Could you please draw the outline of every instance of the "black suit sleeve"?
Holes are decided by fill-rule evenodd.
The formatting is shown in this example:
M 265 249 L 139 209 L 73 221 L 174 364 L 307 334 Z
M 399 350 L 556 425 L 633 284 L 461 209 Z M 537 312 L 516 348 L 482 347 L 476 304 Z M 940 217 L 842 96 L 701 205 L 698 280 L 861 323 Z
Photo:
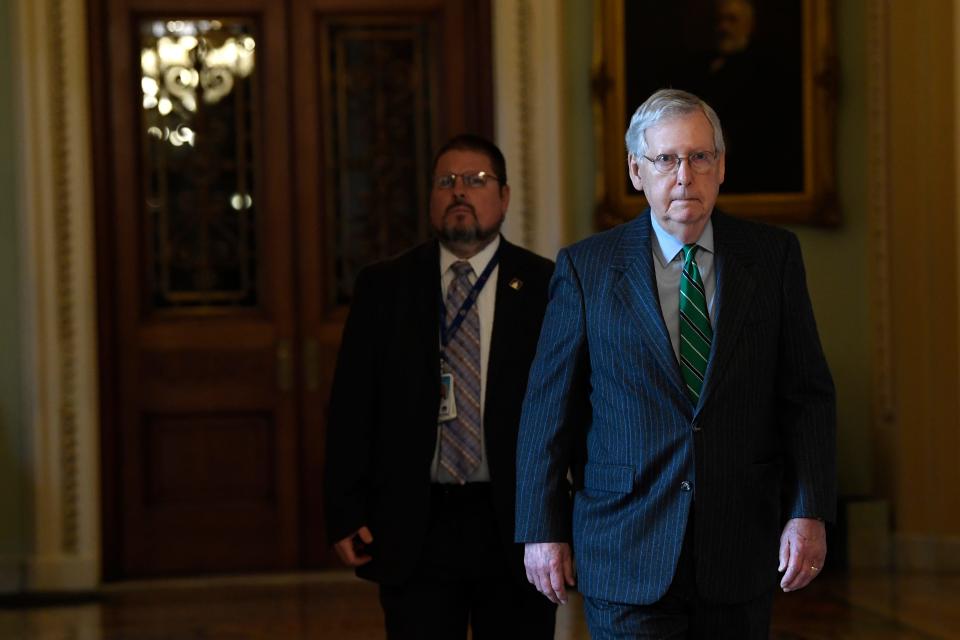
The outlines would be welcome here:
M 332 387 L 328 423 L 324 485 L 326 527 L 329 542 L 335 543 L 370 522 L 367 510 L 374 431 L 377 418 L 377 403 L 370 401 L 376 397 L 374 367 L 378 346 L 376 324 L 379 313 L 378 289 L 374 284 L 375 276 L 372 268 L 361 270 L 355 285 L 354 296 L 344 330 Z
M 834 386 L 820 342 L 808 293 L 800 248 L 796 237 L 790 234 L 783 276 L 783 303 L 778 376 L 779 415 L 785 438 L 792 477 L 787 478 L 786 512 L 788 517 L 816 517 L 833 521 L 836 513 L 836 414 Z

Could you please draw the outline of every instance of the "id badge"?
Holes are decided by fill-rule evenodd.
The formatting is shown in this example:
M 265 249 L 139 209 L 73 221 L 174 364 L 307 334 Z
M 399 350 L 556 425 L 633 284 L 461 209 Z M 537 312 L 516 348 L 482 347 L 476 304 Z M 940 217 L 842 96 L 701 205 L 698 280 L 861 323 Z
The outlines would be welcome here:
M 457 414 L 454 389 L 454 378 L 452 373 L 441 373 L 440 380 L 440 399 L 438 421 L 443 422 L 456 418 Z

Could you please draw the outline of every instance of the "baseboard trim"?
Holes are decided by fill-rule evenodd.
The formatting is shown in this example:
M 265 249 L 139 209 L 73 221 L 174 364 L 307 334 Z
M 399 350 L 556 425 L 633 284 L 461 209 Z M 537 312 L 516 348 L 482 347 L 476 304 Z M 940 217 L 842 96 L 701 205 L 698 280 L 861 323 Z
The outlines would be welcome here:
M 15 556 L 0 556 L 0 596 L 17 593 L 23 591 L 24 577 L 24 562 L 22 558 Z
M 846 538 L 846 566 L 852 569 L 890 569 L 893 565 L 893 545 L 890 527 L 891 520 L 888 501 L 873 499 L 848 500 L 845 505 Z
M 25 566 L 25 590 L 31 592 L 83 592 L 97 589 L 100 584 L 99 560 L 95 557 L 57 556 L 47 556 L 28 559 Z
M 103 598 L 103 594 L 97 591 L 57 591 L 55 592 L 39 592 L 4 594 L 0 594 L 0 609 L 13 609 L 31 607 L 50 607 L 73 606 L 100 602 Z
M 894 540 L 896 569 L 902 571 L 918 571 L 952 573 L 960 571 L 960 537 L 924 534 L 894 533 Z

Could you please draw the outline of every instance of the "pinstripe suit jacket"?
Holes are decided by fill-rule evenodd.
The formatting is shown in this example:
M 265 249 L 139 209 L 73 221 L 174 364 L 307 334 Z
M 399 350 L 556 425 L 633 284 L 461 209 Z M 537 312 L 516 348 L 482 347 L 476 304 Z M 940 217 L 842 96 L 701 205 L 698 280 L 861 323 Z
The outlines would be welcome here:
M 717 276 L 716 325 L 703 391 L 697 407 L 685 395 L 680 371 L 660 309 L 651 249 L 650 210 L 634 220 L 560 251 L 550 289 L 550 299 L 525 398 L 518 445 L 517 542 L 572 541 L 581 593 L 622 603 L 649 604 L 663 596 L 672 581 L 689 516 L 694 515 L 696 577 L 700 596 L 716 602 L 744 602 L 775 586 L 777 578 L 779 534 L 788 517 L 819 517 L 832 520 L 835 514 L 835 400 L 832 380 L 819 343 L 797 238 L 787 231 L 713 213 Z M 573 470 L 574 485 L 572 495 L 564 478 Z

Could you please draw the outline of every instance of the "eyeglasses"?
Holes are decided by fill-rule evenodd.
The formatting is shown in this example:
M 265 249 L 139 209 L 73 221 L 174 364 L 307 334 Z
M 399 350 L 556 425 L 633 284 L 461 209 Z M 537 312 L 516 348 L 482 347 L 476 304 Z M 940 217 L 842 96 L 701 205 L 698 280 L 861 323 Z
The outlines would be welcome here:
M 471 189 L 478 189 L 486 186 L 488 180 L 500 180 L 497 176 L 489 172 L 483 171 L 478 172 L 462 173 L 460 174 L 454 173 L 438 175 L 434 177 L 433 183 L 436 188 L 441 189 L 451 189 L 455 187 L 457 177 L 460 177 L 464 186 Z
M 708 172 L 713 166 L 718 156 L 717 152 L 705 151 L 701 151 L 684 156 L 680 156 L 676 154 L 661 154 L 652 159 L 644 155 L 643 158 L 652 163 L 657 171 L 662 174 L 669 174 L 677 171 L 682 160 L 686 159 L 691 169 L 696 173 L 702 174 Z

